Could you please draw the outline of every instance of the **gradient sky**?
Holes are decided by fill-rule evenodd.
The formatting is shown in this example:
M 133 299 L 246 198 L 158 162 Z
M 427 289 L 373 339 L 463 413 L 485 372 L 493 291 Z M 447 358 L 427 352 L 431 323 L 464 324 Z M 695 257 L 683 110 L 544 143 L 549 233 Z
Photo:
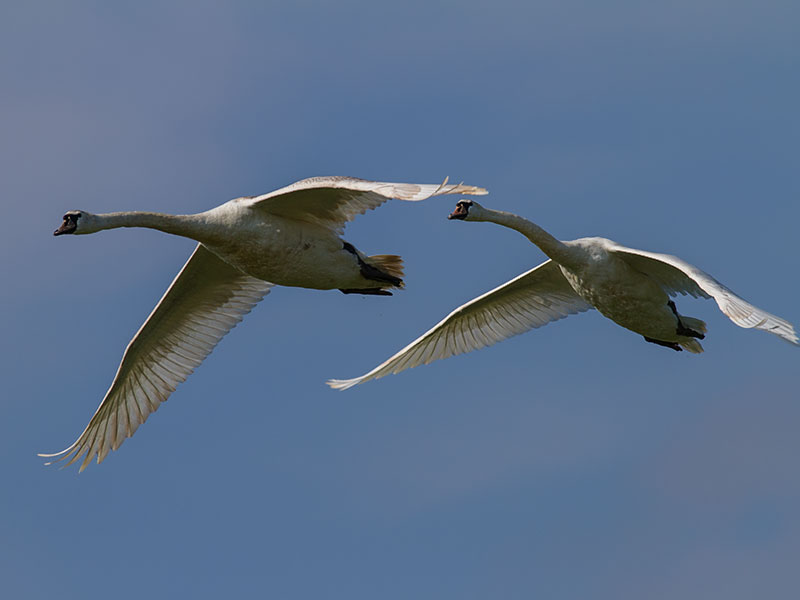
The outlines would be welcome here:
M 630 246 L 678 255 L 706 270 L 756 305 L 800 324 L 797 230 L 799 216 L 800 5 L 795 1 L 682 0 L 677 2 L 376 2 L 341 0 L 335 3 L 297 2 L 19 2 L 0 5 L 0 158 L 2 165 L 0 419 L 0 587 L 7 598 L 265 597 L 286 599 L 669 598 L 796 598 L 800 555 L 800 350 L 770 335 L 737 328 L 708 301 L 681 299 L 679 309 L 710 324 L 703 356 L 677 353 L 649 344 L 592 311 L 491 347 L 336 393 L 323 380 L 356 376 L 370 369 L 462 303 L 539 263 L 544 255 L 517 233 L 492 225 L 446 221 L 456 199 L 444 197 L 417 204 L 391 202 L 348 225 L 345 238 L 367 253 L 399 253 L 405 258 L 407 289 L 388 299 L 282 287 L 273 291 L 121 449 L 83 472 L 44 467 L 35 453 L 62 450 L 81 432 L 110 383 L 124 348 L 192 250 L 192 242 L 145 230 L 120 230 L 84 237 L 52 238 L 65 209 L 198 212 L 240 195 L 261 194 L 309 176 L 339 174 L 379 180 L 437 183 L 446 176 L 490 189 L 485 205 L 525 215 L 564 239 L 600 234 Z

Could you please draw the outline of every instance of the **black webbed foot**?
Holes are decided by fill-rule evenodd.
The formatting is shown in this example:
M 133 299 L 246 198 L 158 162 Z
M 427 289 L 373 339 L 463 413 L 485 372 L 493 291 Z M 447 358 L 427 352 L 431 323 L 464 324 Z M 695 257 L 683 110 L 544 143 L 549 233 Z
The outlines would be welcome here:
M 643 336 L 646 341 L 654 344 L 670 348 L 676 351 L 682 351 L 683 349 L 677 343 L 673 342 L 667 342 L 650 338 Z
M 676 332 L 679 335 L 701 339 L 701 340 L 705 338 L 705 335 L 701 333 L 691 329 L 685 327 L 682 322 L 681 323 L 679 319 L 679 323 Z
M 364 289 L 340 289 L 341 292 L 345 294 L 356 294 L 371 295 L 392 296 L 393 294 L 389 291 L 384 289 L 376 288 L 366 288 Z
M 397 287 L 402 287 L 404 281 L 400 278 L 384 272 L 372 265 L 367 263 L 361 258 L 353 245 L 347 242 L 343 241 L 343 249 L 355 256 L 358 262 L 360 271 L 363 277 L 370 280 L 385 282 Z M 380 295 L 391 295 L 391 293 L 383 294 L 378 294 L 375 292 L 367 292 L 355 291 L 343 293 L 370 293 Z
M 676 317 L 678 321 L 676 332 L 679 335 L 701 339 L 701 340 L 705 338 L 704 334 L 701 333 L 686 327 L 685 327 L 677 310 L 675 303 L 670 299 L 667 304 L 672 311 Z
M 675 304 L 673 300 L 668 300 L 667 304 L 668 306 L 672 311 L 675 316 L 680 320 L 680 316 L 678 312 Z

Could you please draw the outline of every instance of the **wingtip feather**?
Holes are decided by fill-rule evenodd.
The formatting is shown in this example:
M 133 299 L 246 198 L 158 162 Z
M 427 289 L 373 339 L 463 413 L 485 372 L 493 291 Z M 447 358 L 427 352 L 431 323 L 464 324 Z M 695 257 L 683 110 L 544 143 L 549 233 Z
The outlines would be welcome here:
M 361 378 L 355 378 L 351 379 L 344 380 L 334 379 L 326 380 L 326 384 L 332 388 L 337 390 L 342 391 L 346 390 L 356 385 L 361 382 Z

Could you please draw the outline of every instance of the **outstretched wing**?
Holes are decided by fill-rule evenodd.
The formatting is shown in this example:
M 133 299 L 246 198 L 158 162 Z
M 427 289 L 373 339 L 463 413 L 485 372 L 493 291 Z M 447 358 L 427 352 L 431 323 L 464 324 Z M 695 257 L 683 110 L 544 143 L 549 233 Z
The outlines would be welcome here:
M 457 308 L 438 324 L 373 370 L 357 378 L 346 380 L 329 380 L 327 384 L 334 388 L 343 390 L 365 381 L 382 377 L 437 360 L 472 351 L 498 342 L 573 314 L 593 308 L 577 295 L 566 280 L 557 264 L 549 260 L 531 270 Z
M 334 176 L 308 178 L 267 194 L 243 199 L 252 206 L 275 215 L 318 224 L 342 234 L 345 223 L 368 210 L 373 209 L 392 198 L 409 201 L 420 201 L 436 195 L 451 194 L 483 195 L 487 193 L 486 189 L 462 184 L 448 185 L 446 180 L 440 185 L 378 182 L 346 177 Z
M 624 260 L 637 270 L 648 275 L 660 284 L 666 292 L 673 296 L 678 293 L 689 294 L 696 297 L 713 298 L 722 312 L 740 327 L 760 329 L 776 335 L 794 344 L 800 344 L 792 324 L 747 302 L 707 273 L 675 256 L 644 251 L 613 244 L 608 249 Z
M 68 459 L 67 466 L 86 454 L 79 470 L 84 469 L 95 455 L 99 465 L 111 449 L 116 450 L 169 396 L 211 352 L 216 345 L 269 291 L 272 284 L 249 276 L 227 264 L 199 243 L 195 250 L 148 318 L 128 345 L 112 384 L 86 428 L 73 444 L 59 453 L 39 455 L 58 460 Z

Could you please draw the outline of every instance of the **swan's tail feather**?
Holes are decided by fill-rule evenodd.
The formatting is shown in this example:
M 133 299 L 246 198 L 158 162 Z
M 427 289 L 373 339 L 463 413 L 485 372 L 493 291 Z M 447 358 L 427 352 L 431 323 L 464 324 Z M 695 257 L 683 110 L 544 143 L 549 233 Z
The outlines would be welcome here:
M 391 255 L 384 254 L 368 256 L 366 262 L 384 275 L 379 279 L 385 281 L 393 287 L 400 288 L 404 288 L 404 283 L 402 279 L 404 275 L 403 264 L 402 258 L 397 255 Z
M 698 340 L 693 338 L 688 338 L 688 339 L 677 342 L 681 347 L 691 353 L 699 354 L 705 352 L 702 346 Z M 702 321 L 699 322 L 702 323 Z
M 705 322 L 699 319 L 688 317 L 681 315 L 680 320 L 684 327 L 693 331 L 703 334 L 707 333 L 707 326 Z

